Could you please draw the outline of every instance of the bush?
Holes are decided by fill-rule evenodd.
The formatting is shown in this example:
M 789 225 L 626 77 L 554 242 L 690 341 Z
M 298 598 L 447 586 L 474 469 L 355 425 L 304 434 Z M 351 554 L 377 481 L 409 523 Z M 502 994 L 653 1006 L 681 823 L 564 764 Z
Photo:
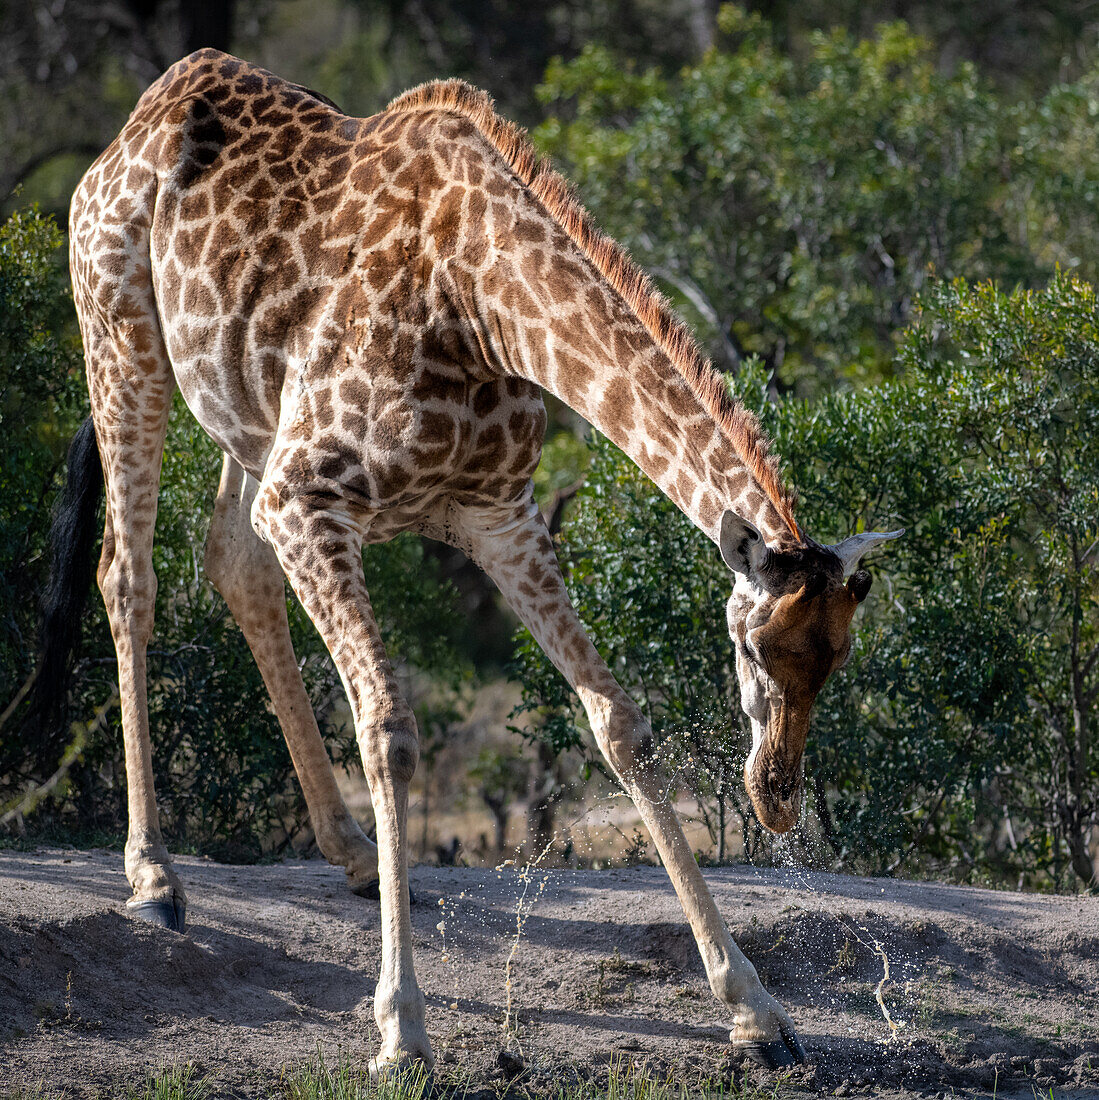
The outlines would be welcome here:
M 673 77 L 651 69 L 640 74 L 596 45 L 571 62 L 551 64 L 539 95 L 556 112 L 534 134 L 543 147 L 562 162 L 603 226 L 630 247 L 639 261 L 672 293 L 724 369 L 735 369 L 757 354 L 774 376 L 773 388 L 794 387 L 804 396 L 827 391 L 837 377 L 878 378 L 889 369 L 898 336 L 929 273 L 1030 281 L 1042 271 L 1029 240 L 1020 239 L 1010 198 L 1027 180 L 1017 159 L 1018 114 L 964 63 L 948 75 L 937 65 L 931 45 L 900 24 L 884 24 L 862 42 L 845 32 L 813 33 L 805 51 L 789 57 L 775 50 L 767 23 L 729 4 L 721 9 L 719 45 Z M 1034 212 L 1035 245 L 1042 243 Z

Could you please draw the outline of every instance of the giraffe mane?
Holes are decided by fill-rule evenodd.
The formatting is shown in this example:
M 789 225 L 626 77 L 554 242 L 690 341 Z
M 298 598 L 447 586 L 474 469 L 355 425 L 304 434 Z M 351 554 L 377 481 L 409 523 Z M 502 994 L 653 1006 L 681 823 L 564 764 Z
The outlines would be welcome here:
M 525 131 L 497 114 L 491 96 L 459 79 L 423 83 L 394 99 L 385 110 L 400 111 L 439 109 L 456 112 L 468 118 L 503 158 L 520 181 L 570 237 L 638 317 L 694 393 L 724 431 L 739 456 L 796 538 L 802 537 L 794 516 L 795 494 L 784 485 L 776 456 L 771 452 L 771 444 L 757 417 L 730 394 L 726 383 L 702 353 L 691 331 L 621 245 L 600 231 L 571 186 L 536 150 Z

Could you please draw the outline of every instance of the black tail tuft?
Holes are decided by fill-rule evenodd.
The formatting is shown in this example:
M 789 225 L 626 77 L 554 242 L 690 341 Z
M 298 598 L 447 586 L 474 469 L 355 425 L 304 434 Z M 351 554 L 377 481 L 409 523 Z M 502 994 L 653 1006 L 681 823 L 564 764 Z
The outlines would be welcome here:
M 82 617 L 91 578 L 93 554 L 98 526 L 98 510 L 103 488 L 103 474 L 92 418 L 88 417 L 75 435 L 69 449 L 66 484 L 55 508 L 50 535 L 50 571 L 41 606 L 38 667 L 32 696 L 28 727 L 44 750 L 62 744 L 59 727 L 67 695 L 69 664 L 80 640 Z

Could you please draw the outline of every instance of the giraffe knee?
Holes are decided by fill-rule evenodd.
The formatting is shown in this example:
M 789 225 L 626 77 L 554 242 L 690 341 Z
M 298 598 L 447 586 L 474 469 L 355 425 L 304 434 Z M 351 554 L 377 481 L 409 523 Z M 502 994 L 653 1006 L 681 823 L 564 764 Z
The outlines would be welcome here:
M 359 741 L 368 778 L 408 785 L 413 777 L 419 758 L 418 733 L 414 716 L 410 715 L 395 716 L 366 725 L 359 733 Z
M 619 776 L 626 778 L 636 774 L 640 770 L 653 765 L 654 751 L 651 729 L 647 720 L 639 708 L 631 701 L 626 701 L 613 706 L 596 732 L 597 741 L 603 753 Z
M 114 634 L 118 637 L 124 633 L 140 644 L 147 644 L 152 631 L 153 613 L 157 588 L 157 578 L 150 562 L 144 569 L 113 552 L 110 562 L 105 565 L 102 559 L 98 573 L 99 586 Z

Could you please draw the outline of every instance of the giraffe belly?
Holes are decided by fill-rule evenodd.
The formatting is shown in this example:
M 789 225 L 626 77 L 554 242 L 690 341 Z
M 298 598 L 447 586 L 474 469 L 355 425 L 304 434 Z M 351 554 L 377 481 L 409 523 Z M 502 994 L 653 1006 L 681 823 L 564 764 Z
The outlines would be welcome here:
M 234 363 L 232 357 L 216 353 L 200 356 L 183 353 L 178 340 L 173 341 L 166 331 L 166 343 L 174 375 L 182 397 L 199 424 L 218 446 L 255 477 L 260 477 L 276 436 L 279 410 L 278 395 L 285 369 L 284 363 L 278 376 L 273 373 L 264 376 L 252 362 Z

